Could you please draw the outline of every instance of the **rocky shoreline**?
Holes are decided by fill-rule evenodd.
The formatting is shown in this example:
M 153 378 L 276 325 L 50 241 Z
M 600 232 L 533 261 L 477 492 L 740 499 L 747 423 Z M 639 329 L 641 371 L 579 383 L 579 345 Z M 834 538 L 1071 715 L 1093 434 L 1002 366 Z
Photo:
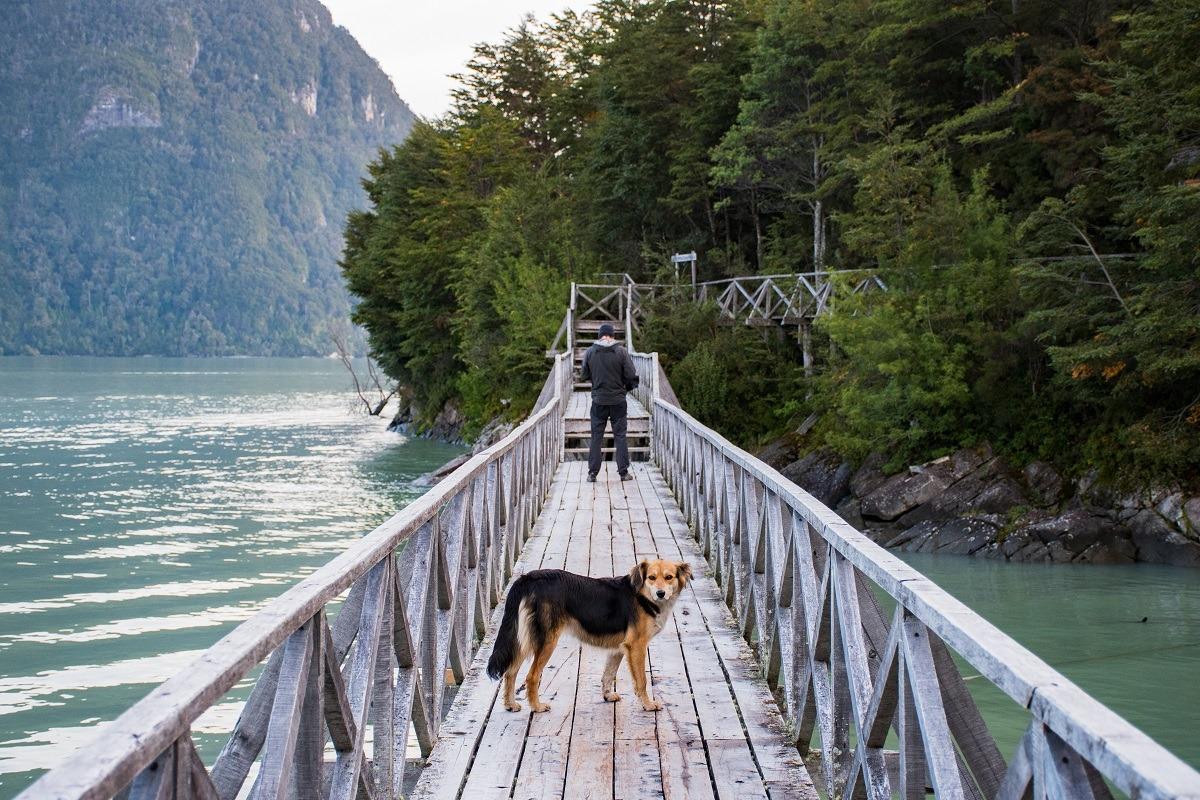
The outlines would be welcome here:
M 504 421 L 500 416 L 490 421 L 471 442 L 464 435 L 466 420 L 454 403 L 448 402 L 428 429 L 418 429 L 414 421 L 413 411 L 410 403 L 402 403 L 387 429 L 411 436 L 441 441 L 449 444 L 470 445 L 470 451 L 453 459 L 437 469 L 419 477 L 413 483 L 418 486 L 433 486 L 467 461 L 472 456 L 486 449 L 506 436 L 517 426 L 513 423 Z
M 825 449 L 796 458 L 777 442 L 758 455 L 881 545 L 905 552 L 947 553 L 1022 562 L 1118 564 L 1141 562 L 1200 567 L 1200 497 L 1166 489 L 1125 496 L 1107 489 L 1090 476 L 1070 484 L 1049 464 L 1035 461 L 1018 470 L 985 446 L 962 450 L 889 476 L 883 472 L 884 456 L 875 453 L 857 466 Z

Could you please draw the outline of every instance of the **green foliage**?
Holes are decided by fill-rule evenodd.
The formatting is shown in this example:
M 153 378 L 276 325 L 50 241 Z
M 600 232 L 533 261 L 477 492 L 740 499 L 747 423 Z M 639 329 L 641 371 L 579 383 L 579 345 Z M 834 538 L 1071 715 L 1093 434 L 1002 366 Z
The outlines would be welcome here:
M 343 326 L 350 302 L 336 271 L 341 219 L 362 200 L 361 167 L 379 145 L 402 139 L 413 118 L 382 72 L 316 0 L 269 0 L 260 3 L 138 0 L 95 4 L 76 0 L 17 0 L 5 3 L 0 19 L 0 294 L 0 353 L 163 354 L 325 354 L 331 351 L 330 327 Z
M 372 191 L 373 210 L 349 220 L 345 268 L 376 352 L 392 374 L 416 387 L 432 415 L 446 398 L 460 400 L 473 421 L 529 408 L 545 371 L 542 353 L 561 319 L 568 281 L 609 271 L 669 282 L 668 253 L 697 249 L 702 277 L 855 268 L 808 339 L 815 362 L 804 371 L 796 338 L 773 329 L 723 325 L 714 308 L 693 303 L 689 287 L 674 287 L 651 303 L 636 346 L 658 352 L 681 400 L 699 419 L 751 444 L 822 411 L 806 445 L 829 445 L 855 457 L 882 450 L 894 466 L 986 440 L 1015 461 L 1040 457 L 1073 472 L 1096 468 L 1127 482 L 1195 482 L 1200 453 L 1200 262 L 1194 221 L 1200 218 L 1199 26 L 1195 4 L 1029 0 L 1013 4 L 947 4 L 938 0 L 646 0 L 601 0 L 591 12 L 520 24 L 500 44 L 478 47 L 449 120 L 372 166 L 372 185 L 394 183 L 398 200 Z M 850 292 L 867 274 L 881 278 L 888 291 Z
M 1103 168 L 1063 199 L 1045 199 L 1021 229 L 1031 252 L 1081 256 L 1028 270 L 1029 293 L 1037 309 L 1031 316 L 1041 330 L 1061 390 L 1069 394 L 1090 423 L 1082 440 L 1084 463 L 1132 483 L 1143 483 L 1165 475 L 1194 481 L 1200 457 L 1200 242 L 1196 235 L 1196 220 L 1200 218 L 1200 156 L 1195 132 L 1200 129 L 1200 68 L 1194 56 L 1200 44 L 1200 13 L 1193 3 L 1175 1 L 1153 4 L 1117 18 L 1128 29 L 1115 56 L 1098 65 L 1109 85 L 1085 99 L 1099 108 L 1115 133 L 1103 156 Z M 1097 194 L 1117 199 L 1114 219 L 1096 221 L 1093 199 Z M 1115 240 L 1136 251 L 1129 259 L 1100 260 L 1108 240 Z
M 778 411 L 787 407 L 799 381 L 800 366 L 794 360 L 794 345 L 773 329 L 764 330 L 720 324 L 716 306 L 692 302 L 690 287 L 679 286 L 648 302 L 648 314 L 638 338 L 638 347 L 656 352 L 683 406 L 705 424 L 717 427 L 733 438 L 750 444 L 783 431 L 789 418 Z

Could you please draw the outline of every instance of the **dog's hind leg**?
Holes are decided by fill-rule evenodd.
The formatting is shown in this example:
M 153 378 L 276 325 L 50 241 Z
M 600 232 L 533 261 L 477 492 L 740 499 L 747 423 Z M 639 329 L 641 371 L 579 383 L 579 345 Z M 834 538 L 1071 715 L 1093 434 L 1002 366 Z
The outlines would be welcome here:
M 505 673 L 503 677 L 503 683 L 504 701 L 505 707 L 508 711 L 517 712 L 522 710 L 522 706 L 515 698 L 515 684 L 517 675 L 522 659 L 520 659 L 513 664 Z
M 522 710 L 522 706 L 515 698 L 515 690 L 516 678 L 520 667 L 533 651 L 530 600 L 526 599 L 521 601 L 518 611 L 516 645 L 516 653 L 503 677 L 504 703 L 507 710 L 517 712 Z
M 552 655 L 557 643 L 558 637 L 558 632 L 552 632 L 547 635 L 542 645 L 535 655 L 533 662 L 526 678 L 526 690 L 532 712 L 545 712 L 550 710 L 550 706 L 540 701 L 539 691 L 542 673 L 546 664 Z
M 616 702 L 620 700 L 620 696 L 615 690 L 615 681 L 619 666 L 624 656 L 624 649 L 617 649 L 609 654 L 606 663 L 601 680 L 601 688 L 605 702 Z

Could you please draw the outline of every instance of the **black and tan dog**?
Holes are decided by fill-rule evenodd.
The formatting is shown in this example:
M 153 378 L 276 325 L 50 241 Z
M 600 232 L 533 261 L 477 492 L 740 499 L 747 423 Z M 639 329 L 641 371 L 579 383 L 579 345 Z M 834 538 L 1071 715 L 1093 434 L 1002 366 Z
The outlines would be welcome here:
M 492 679 L 504 678 L 504 699 L 507 710 L 520 711 L 522 706 L 513 698 L 517 672 L 526 658 L 534 658 L 525 682 L 531 708 L 535 713 L 550 710 L 539 698 L 540 676 L 564 630 L 582 642 L 610 651 L 600 684 L 605 701 L 615 702 L 621 698 L 615 691 L 616 674 L 622 658 L 626 656 L 636 693 L 646 711 L 659 711 L 663 706 L 649 695 L 645 670 L 649 641 L 662 629 L 676 601 L 693 574 L 688 564 L 662 560 L 641 561 L 626 576 L 594 578 L 559 570 L 536 570 L 519 577 L 510 587 L 501 624 L 487 669 Z

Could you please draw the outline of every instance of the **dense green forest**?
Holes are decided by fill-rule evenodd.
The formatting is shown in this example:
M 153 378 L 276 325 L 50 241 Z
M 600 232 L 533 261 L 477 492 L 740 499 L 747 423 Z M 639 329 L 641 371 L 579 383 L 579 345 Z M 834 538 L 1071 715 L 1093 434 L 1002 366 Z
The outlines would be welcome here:
M 359 180 L 378 146 L 400 142 L 414 119 L 383 72 L 317 0 L 125 0 L 113 4 L 74 0 L 8 0 L 0 5 L 0 354 L 49 353 L 116 355 L 325 354 L 331 352 L 330 325 L 346 326 L 350 303 L 337 267 L 342 221 L 349 210 L 364 203 Z
M 1075 472 L 1094 468 L 1125 483 L 1196 482 L 1200 453 L 1200 7 L 1190 0 L 1155 2 L 863 0 L 602 0 L 589 13 L 521 23 L 497 44 L 479 46 L 448 117 L 416 127 L 408 140 L 370 165 L 369 207 L 348 217 L 343 269 L 374 351 L 389 373 L 413 389 L 427 419 L 452 400 L 475 421 L 528 409 L 547 367 L 542 353 L 561 320 L 569 282 L 613 271 L 662 280 L 668 253 L 697 249 L 703 277 L 865 267 L 885 278 L 890 290 L 846 298 L 816 327 L 816 370 L 805 375 L 793 341 L 768 331 L 718 326 L 712 309 L 664 298 L 655 306 L 638 347 L 659 350 L 684 406 L 747 445 L 787 431 L 816 410 L 821 416 L 802 446 L 828 446 L 855 459 L 881 449 L 896 466 L 985 440 L 1014 459 L 1043 458 Z

